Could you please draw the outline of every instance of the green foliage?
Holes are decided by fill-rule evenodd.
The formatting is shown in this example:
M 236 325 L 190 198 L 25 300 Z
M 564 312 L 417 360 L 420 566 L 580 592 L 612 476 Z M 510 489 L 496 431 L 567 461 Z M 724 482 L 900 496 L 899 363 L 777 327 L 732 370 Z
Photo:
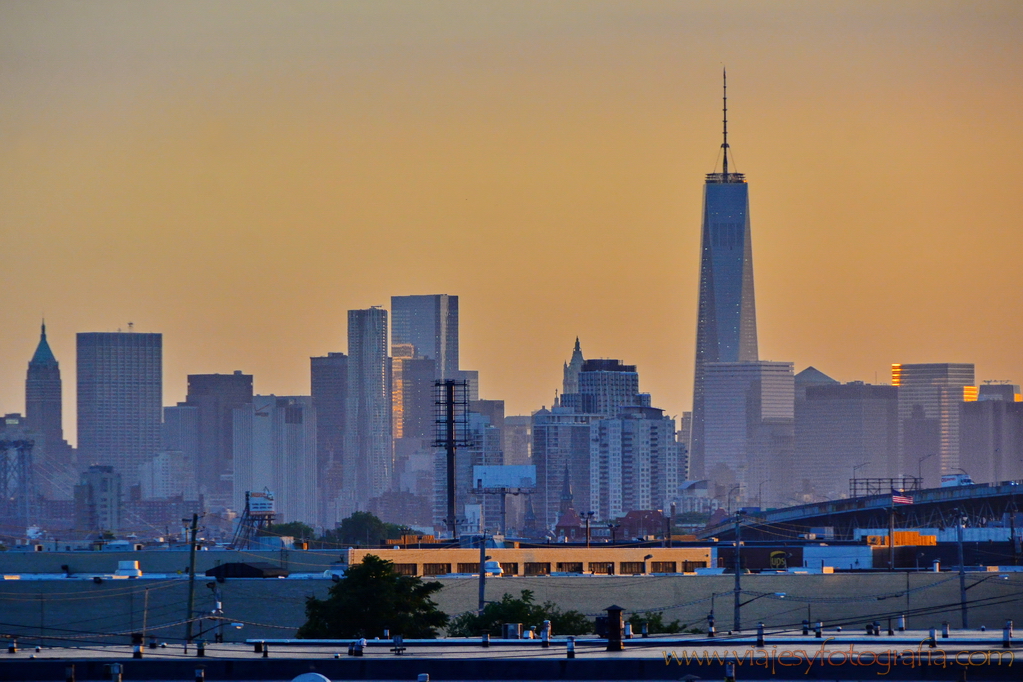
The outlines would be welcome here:
M 506 592 L 500 601 L 487 603 L 482 614 L 466 613 L 455 618 L 447 629 L 449 636 L 476 636 L 486 633 L 496 634 L 501 632 L 504 623 L 522 623 L 526 628 L 535 625 L 539 629 L 544 620 L 550 620 L 552 629 L 555 635 L 573 635 L 593 633 L 593 625 L 586 616 L 575 610 L 563 611 L 554 603 L 550 601 L 539 604 L 534 604 L 534 593 L 529 590 L 522 590 L 520 598 L 515 598 Z
M 683 512 L 676 514 L 674 521 L 675 524 L 705 524 L 709 521 L 711 514 L 708 512 Z
M 632 624 L 633 632 L 637 634 L 641 632 L 642 623 L 646 620 L 649 634 L 670 633 L 676 633 L 685 631 L 687 624 L 680 624 L 680 620 L 675 620 L 665 624 L 663 620 L 663 612 L 654 612 L 642 614 L 631 614 L 627 622 Z
M 268 534 L 275 536 L 290 536 L 299 539 L 311 539 L 315 537 L 315 530 L 307 524 L 298 521 L 288 522 L 289 523 L 274 524 L 269 530 Z
M 306 604 L 307 621 L 296 633 L 297 638 L 316 639 L 329 639 L 383 636 L 384 629 L 389 629 L 393 635 L 401 635 L 407 638 L 435 638 L 438 630 L 447 624 L 449 616 L 439 610 L 431 595 L 443 588 L 439 582 L 425 582 L 416 576 L 402 576 L 395 571 L 393 563 L 372 555 L 366 555 L 361 564 L 351 566 L 343 577 L 330 588 L 326 599 L 308 598 Z
M 385 539 L 397 539 L 410 531 L 409 527 L 384 522 L 370 512 L 357 511 L 342 521 L 339 527 L 328 531 L 321 537 L 321 541 L 326 544 L 343 545 L 375 545 L 382 544 Z

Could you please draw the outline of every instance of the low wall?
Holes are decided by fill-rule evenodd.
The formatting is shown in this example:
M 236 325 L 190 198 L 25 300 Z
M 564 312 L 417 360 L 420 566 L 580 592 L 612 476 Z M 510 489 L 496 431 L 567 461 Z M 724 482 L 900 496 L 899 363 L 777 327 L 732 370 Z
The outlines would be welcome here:
M 183 636 L 189 581 L 175 578 L 167 580 L 107 580 L 102 583 L 70 579 L 0 581 L 0 633 L 19 634 L 27 646 L 44 639 L 46 644 L 128 643 L 127 636 L 109 637 L 103 633 L 127 633 L 144 629 L 169 641 Z M 960 623 L 958 576 L 954 573 L 827 574 L 823 575 L 748 575 L 742 577 L 743 601 L 768 593 L 740 609 L 745 630 L 761 621 L 773 629 L 796 628 L 804 618 L 822 619 L 827 627 L 862 628 L 864 623 L 906 613 L 911 629 L 926 629 L 947 620 L 956 628 Z M 627 611 L 663 610 L 665 621 L 678 620 L 691 627 L 704 628 L 713 601 L 719 632 L 732 629 L 734 576 L 687 576 L 601 576 L 510 578 L 487 579 L 486 595 L 489 600 L 531 589 L 537 601 L 553 601 L 561 607 L 595 615 L 614 602 Z M 226 641 L 289 637 L 305 621 L 304 608 L 308 596 L 325 597 L 332 583 L 329 579 L 229 579 L 221 585 L 225 617 L 247 623 L 242 630 L 226 629 Z M 1023 574 L 1010 574 L 1007 581 L 984 573 L 967 576 L 970 625 L 997 628 L 1023 611 Z M 441 609 L 452 615 L 478 608 L 478 580 L 445 578 L 439 580 L 444 587 L 436 599 Z M 195 610 L 209 612 L 213 607 L 213 592 L 206 587 L 209 579 L 197 578 Z

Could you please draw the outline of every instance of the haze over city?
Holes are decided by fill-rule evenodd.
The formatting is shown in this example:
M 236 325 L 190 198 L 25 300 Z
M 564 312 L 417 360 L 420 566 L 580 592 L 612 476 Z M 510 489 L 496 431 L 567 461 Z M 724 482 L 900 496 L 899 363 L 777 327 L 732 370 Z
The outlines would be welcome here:
M 461 366 L 479 370 L 482 397 L 507 400 L 507 414 L 524 414 L 550 404 L 577 335 L 588 357 L 614 357 L 638 367 L 644 390 L 672 415 L 691 408 L 703 175 L 720 168 L 720 69 L 729 68 L 730 144 L 737 169 L 749 178 L 761 358 L 816 366 L 838 380 L 886 381 L 891 362 L 975 362 L 978 379 L 1021 379 L 1020 196 L 1023 8 L 1013 2 L 673 3 L 53 3 L 0 5 L 0 206 L 7 316 L 0 332 L 0 411 L 23 411 L 25 369 L 43 316 L 64 378 L 65 434 L 75 441 L 75 332 L 133 329 L 164 334 L 164 405 L 184 399 L 186 374 L 251 372 L 257 393 L 309 393 L 309 357 L 346 349 L 346 310 L 388 304 L 392 295 L 448 293 L 460 296 Z

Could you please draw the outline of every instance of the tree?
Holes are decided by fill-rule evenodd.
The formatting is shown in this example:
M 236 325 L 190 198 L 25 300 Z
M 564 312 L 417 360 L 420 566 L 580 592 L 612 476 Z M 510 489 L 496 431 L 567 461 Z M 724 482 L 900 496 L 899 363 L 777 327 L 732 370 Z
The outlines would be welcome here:
M 447 624 L 449 616 L 438 609 L 431 595 L 443 588 L 440 582 L 425 582 L 418 577 L 401 575 L 396 572 L 393 563 L 373 555 L 366 555 L 361 563 L 350 567 L 344 576 L 330 588 L 326 599 L 308 598 L 306 604 L 307 621 L 297 632 L 297 638 L 318 639 L 331 639 L 382 636 L 385 629 L 408 638 L 435 638 L 438 630 Z
M 357 511 L 342 521 L 339 528 L 325 532 L 321 539 L 324 543 L 339 545 L 371 545 L 380 544 L 386 539 L 397 539 L 409 531 L 408 527 L 384 522 L 370 512 Z
M 272 525 L 267 534 L 275 536 L 290 536 L 299 539 L 310 539 L 315 537 L 315 530 L 307 524 L 297 521 Z
M 627 621 L 632 624 L 633 632 L 640 632 L 644 620 L 647 624 L 649 634 L 668 633 L 677 633 L 685 630 L 686 625 L 681 623 L 677 619 L 669 623 L 665 624 L 663 620 L 663 612 L 654 612 L 643 614 L 631 614 Z
M 529 590 L 522 590 L 521 597 L 515 598 L 506 592 L 500 601 L 485 604 L 482 614 L 465 613 L 455 618 L 447 630 L 449 636 L 476 636 L 486 633 L 497 633 L 501 631 L 504 623 L 522 623 L 526 626 L 540 626 L 544 620 L 550 620 L 553 632 L 559 635 L 569 635 L 586 634 L 593 632 L 593 625 L 585 615 L 575 610 L 563 611 L 553 602 L 549 601 L 539 604 L 534 604 L 534 593 Z

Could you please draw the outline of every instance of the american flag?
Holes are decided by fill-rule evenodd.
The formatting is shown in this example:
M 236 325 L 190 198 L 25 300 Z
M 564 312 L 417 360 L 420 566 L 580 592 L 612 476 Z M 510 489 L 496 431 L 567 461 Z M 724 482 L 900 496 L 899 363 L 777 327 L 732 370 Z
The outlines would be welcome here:
M 892 504 L 913 504 L 914 501 L 912 497 L 905 494 L 904 491 L 900 491 L 893 488 L 892 491 Z

